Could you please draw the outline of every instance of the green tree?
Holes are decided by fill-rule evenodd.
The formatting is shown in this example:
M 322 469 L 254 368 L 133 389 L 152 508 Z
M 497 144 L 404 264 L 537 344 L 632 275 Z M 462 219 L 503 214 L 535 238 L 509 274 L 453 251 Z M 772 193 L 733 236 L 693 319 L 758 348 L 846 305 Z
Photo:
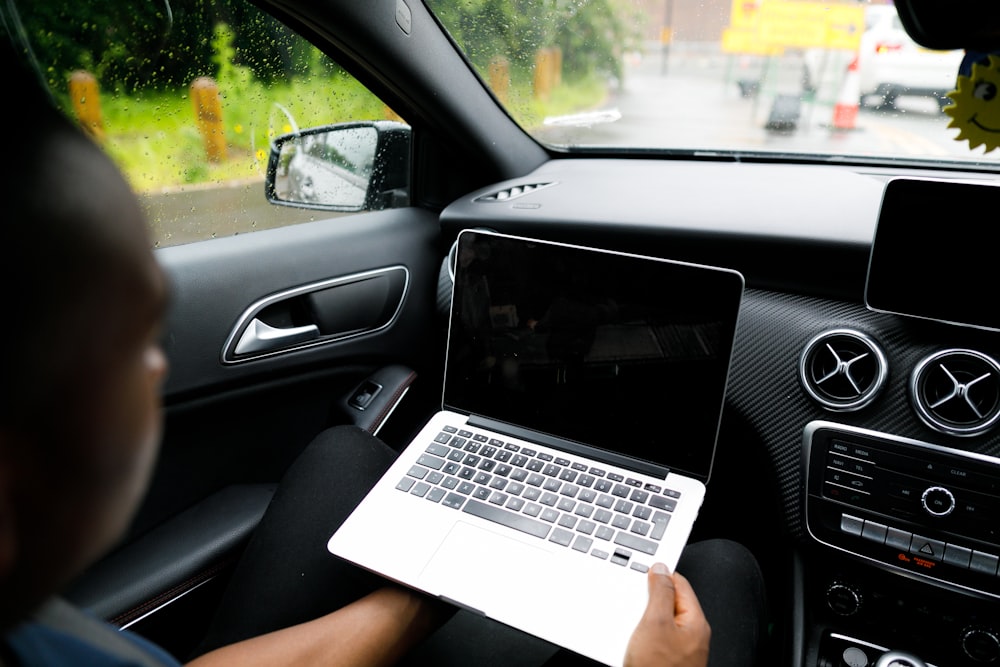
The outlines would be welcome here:
M 571 79 L 596 75 L 621 76 L 621 55 L 624 50 L 635 46 L 639 39 L 634 12 L 626 0 L 428 0 L 431 7 L 479 71 L 484 71 L 493 57 L 500 55 L 507 57 L 515 68 L 526 74 L 533 66 L 537 49 L 555 46 L 562 50 L 564 75 Z

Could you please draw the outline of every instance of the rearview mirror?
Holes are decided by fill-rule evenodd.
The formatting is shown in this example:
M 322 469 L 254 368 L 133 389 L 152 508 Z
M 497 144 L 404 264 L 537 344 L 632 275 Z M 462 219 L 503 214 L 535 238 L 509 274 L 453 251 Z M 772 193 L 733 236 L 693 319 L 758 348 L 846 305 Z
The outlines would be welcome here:
M 283 135 L 273 139 L 265 183 L 265 191 L 268 201 L 275 204 L 334 211 L 352 212 L 366 210 L 378 210 L 408 205 L 409 195 L 409 172 L 410 128 L 405 124 L 389 121 L 373 121 L 329 125 Z
M 926 48 L 938 50 L 949 50 L 962 49 L 980 52 L 993 52 L 1000 47 L 1000 5 L 994 0 L 895 0 L 895 5 L 904 28 L 913 40 Z

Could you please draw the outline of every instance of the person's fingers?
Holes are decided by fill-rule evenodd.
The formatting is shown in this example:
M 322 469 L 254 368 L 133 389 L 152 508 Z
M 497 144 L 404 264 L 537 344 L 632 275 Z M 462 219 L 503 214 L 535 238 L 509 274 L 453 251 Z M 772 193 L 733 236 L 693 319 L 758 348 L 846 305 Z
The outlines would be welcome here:
M 674 573 L 672 577 L 675 599 L 675 615 L 678 625 L 684 625 L 686 621 L 693 619 L 704 620 L 704 615 L 699 602 L 689 581 L 681 573 Z
M 646 610 L 644 614 L 644 620 L 660 623 L 672 622 L 675 612 L 675 583 L 667 567 L 662 563 L 655 563 L 650 569 L 647 576 L 648 590 L 648 600 Z

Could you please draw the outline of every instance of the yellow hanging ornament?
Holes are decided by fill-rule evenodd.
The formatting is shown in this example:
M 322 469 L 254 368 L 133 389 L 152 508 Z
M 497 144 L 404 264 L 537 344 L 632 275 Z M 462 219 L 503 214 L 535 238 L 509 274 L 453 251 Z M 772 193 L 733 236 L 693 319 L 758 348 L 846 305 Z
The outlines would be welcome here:
M 953 118 L 947 127 L 959 129 L 959 134 L 955 137 L 956 141 L 967 140 L 972 148 L 984 145 L 986 153 L 1000 147 L 1000 97 L 997 92 L 1000 88 L 1000 56 L 988 55 L 988 62 L 979 61 L 972 63 L 970 76 L 959 75 L 957 81 L 957 89 L 946 94 L 954 103 L 944 108 L 944 113 Z

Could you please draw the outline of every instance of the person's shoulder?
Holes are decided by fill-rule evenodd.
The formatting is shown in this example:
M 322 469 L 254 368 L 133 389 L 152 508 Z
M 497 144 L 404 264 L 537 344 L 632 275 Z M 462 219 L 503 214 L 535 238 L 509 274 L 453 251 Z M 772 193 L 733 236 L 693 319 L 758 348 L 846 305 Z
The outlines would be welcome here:
M 39 614 L 16 627 L 3 638 L 6 649 L 16 659 L 16 664 L 60 667 L 68 665 L 84 667 L 179 667 L 180 663 L 161 648 L 137 635 L 117 628 L 64 603 L 49 603 Z

